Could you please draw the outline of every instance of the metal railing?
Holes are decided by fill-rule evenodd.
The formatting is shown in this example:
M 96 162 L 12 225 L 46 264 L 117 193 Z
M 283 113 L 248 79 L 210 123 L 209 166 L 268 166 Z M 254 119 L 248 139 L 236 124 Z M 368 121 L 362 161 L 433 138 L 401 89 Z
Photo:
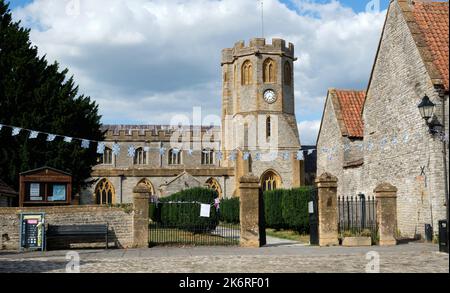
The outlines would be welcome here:
M 239 245 L 240 231 L 239 225 L 224 223 L 220 223 L 216 226 L 212 227 L 209 225 L 169 225 L 155 222 L 149 224 L 149 242 L 150 246 L 165 245 L 178 245 L 182 246 L 186 245 L 199 246 L 211 246 L 222 245 L 226 246 L 231 245 Z
M 338 197 L 339 230 L 340 234 L 348 233 L 358 235 L 370 233 L 372 237 L 376 237 L 378 231 L 376 215 L 376 201 L 374 197 L 367 197 L 362 194 L 355 196 L 346 196 Z

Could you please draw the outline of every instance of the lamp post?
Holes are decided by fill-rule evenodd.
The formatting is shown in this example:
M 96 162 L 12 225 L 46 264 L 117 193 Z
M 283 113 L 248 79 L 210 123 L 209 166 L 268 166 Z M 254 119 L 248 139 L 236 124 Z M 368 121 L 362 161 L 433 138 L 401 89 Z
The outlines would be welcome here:
M 439 134 L 445 135 L 445 96 L 441 95 L 442 101 L 442 118 L 443 122 L 441 123 L 434 113 L 436 105 L 425 95 L 421 102 L 418 106 L 420 113 L 422 117 L 426 122 L 432 135 Z M 448 173 L 447 164 L 447 143 L 445 139 L 442 139 L 443 145 L 444 183 L 445 196 L 446 206 L 446 217 L 447 225 L 446 229 L 447 237 L 447 246 L 448 248 L 449 236 L 449 195 L 448 184 L 447 171 Z

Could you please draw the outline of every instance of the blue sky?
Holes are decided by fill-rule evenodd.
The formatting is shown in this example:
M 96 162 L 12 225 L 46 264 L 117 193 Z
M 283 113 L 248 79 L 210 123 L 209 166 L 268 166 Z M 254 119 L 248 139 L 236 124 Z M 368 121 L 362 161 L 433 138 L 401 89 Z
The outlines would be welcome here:
M 97 101 L 105 124 L 169 124 L 175 115 L 192 115 L 192 107 L 201 106 L 203 115 L 220 115 L 221 99 L 221 71 L 220 66 L 221 50 L 232 46 L 237 41 L 259 37 L 261 29 L 260 6 L 256 0 L 225 0 L 219 1 L 199 0 L 35 0 L 36 5 L 29 5 L 33 0 L 12 0 L 13 17 L 24 25 L 31 28 L 31 40 L 50 61 L 58 61 L 62 67 L 67 67 L 83 93 L 90 96 Z M 365 12 L 366 4 L 375 0 L 344 0 L 338 1 L 318 0 L 265 0 L 265 34 L 269 43 L 272 38 L 278 37 L 294 44 L 298 60 L 295 64 L 295 90 L 296 112 L 302 143 L 311 145 L 315 141 L 328 88 L 364 89 L 367 85 L 389 0 L 380 0 L 380 11 Z M 67 4 L 80 1 L 81 5 L 77 11 Z
M 344 6 L 351 7 L 355 12 L 359 12 L 364 11 L 366 6 L 369 1 L 361 0 L 340 0 L 339 2 L 343 4 Z M 27 4 L 28 3 L 32 2 L 32 0 L 9 0 L 11 5 L 10 6 L 11 8 L 15 8 L 18 6 L 22 6 Z M 389 0 L 380 0 L 381 8 L 382 9 L 386 9 L 387 6 L 389 2 Z M 282 0 L 281 2 L 286 4 L 291 8 L 293 8 L 293 1 L 291 0 Z M 312 2 L 319 3 L 328 3 L 331 1 L 329 0 L 316 0 Z

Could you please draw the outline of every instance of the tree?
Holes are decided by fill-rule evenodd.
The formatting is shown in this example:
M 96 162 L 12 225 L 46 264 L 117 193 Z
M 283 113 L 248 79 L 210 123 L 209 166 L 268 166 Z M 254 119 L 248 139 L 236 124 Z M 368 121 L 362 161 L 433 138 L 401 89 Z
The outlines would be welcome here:
M 57 62 L 50 64 L 46 61 L 46 56 L 38 57 L 38 47 L 32 45 L 29 36 L 30 30 L 21 27 L 19 22 L 13 22 L 10 10 L 4 0 L 0 0 L 0 124 L 11 125 L 43 132 L 98 141 L 103 141 L 104 135 L 100 129 L 101 125 L 100 121 L 101 117 L 98 113 L 98 105 L 88 97 L 78 94 L 78 86 L 74 84 L 73 76 L 68 77 L 68 69 L 60 70 Z M 88 149 L 81 148 L 79 141 L 74 140 L 71 144 L 64 142 L 59 138 L 52 142 L 46 142 L 46 135 L 39 135 L 37 139 L 28 139 L 28 133 L 22 132 L 17 136 L 11 136 L 11 130 L 4 128 L 0 131 L 0 178 L 17 189 L 19 173 L 28 170 L 44 166 L 49 166 L 72 173 L 75 192 L 86 185 L 86 179 L 90 177 L 91 169 L 98 159 L 94 143 Z

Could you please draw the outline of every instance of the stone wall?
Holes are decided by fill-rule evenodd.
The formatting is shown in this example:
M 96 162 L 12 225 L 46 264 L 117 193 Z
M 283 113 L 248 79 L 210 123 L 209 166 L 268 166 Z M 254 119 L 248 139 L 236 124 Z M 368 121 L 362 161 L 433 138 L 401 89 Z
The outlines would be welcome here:
M 397 1 L 393 1 L 390 5 L 390 12 L 388 16 L 367 97 L 363 115 L 365 126 L 365 139 L 366 143 L 374 142 L 375 146 L 373 151 L 365 151 L 363 184 L 366 194 L 373 194 L 373 189 L 381 182 L 390 182 L 398 188 L 398 227 L 402 235 L 411 237 L 419 234 L 423 235 L 425 222 L 434 224 L 434 231 L 437 232 L 437 221 L 445 218 L 444 178 L 442 152 L 442 143 L 437 139 L 431 136 L 425 123 L 421 117 L 417 106 L 424 95 L 428 95 L 434 103 L 440 104 L 440 100 L 434 87 Z M 379 144 L 386 138 L 388 142 L 384 147 Z M 393 138 L 397 138 L 399 143 L 395 144 L 390 143 Z
M 42 212 L 46 213 L 45 218 L 46 224 L 55 225 L 95 224 L 109 224 L 109 243 L 119 248 L 131 248 L 133 244 L 133 214 L 132 205 L 123 208 L 98 206 L 75 206 L 53 207 L 38 207 L 16 208 L 0 208 L 0 250 L 17 250 L 19 247 L 19 216 L 21 212 Z M 58 247 L 69 248 L 68 243 L 57 242 Z M 104 247 L 104 243 L 100 243 L 88 245 L 89 246 L 99 246 Z M 74 245 L 80 245 L 79 240 Z

